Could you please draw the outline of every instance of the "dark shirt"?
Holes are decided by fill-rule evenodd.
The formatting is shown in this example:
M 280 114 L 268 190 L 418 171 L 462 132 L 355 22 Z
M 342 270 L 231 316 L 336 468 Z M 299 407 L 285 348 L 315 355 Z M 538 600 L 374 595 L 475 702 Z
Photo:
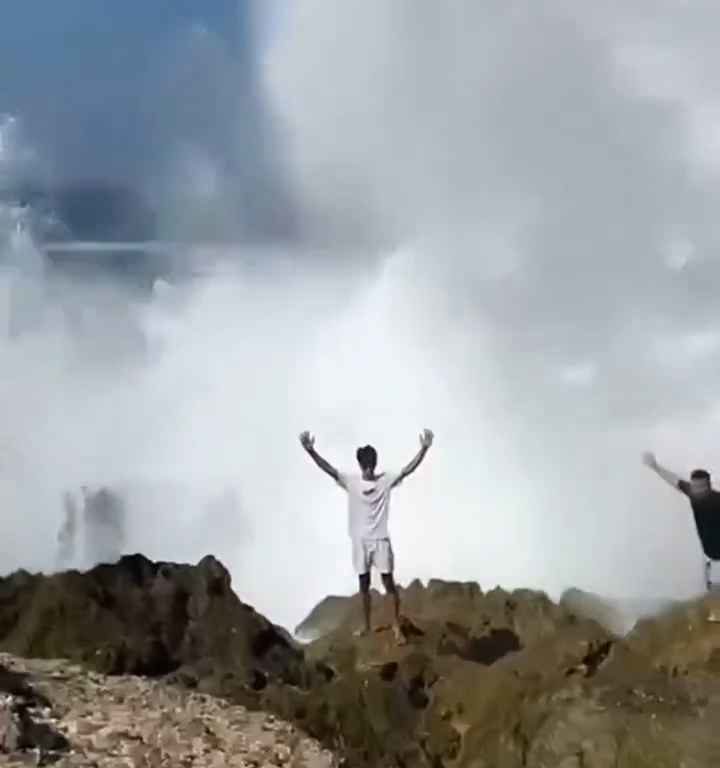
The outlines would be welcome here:
M 681 480 L 677 483 L 679 490 L 689 497 L 699 538 L 705 555 L 711 560 L 720 560 L 720 491 L 712 489 L 709 494 L 703 498 L 695 499 L 690 496 L 690 485 L 688 481 Z

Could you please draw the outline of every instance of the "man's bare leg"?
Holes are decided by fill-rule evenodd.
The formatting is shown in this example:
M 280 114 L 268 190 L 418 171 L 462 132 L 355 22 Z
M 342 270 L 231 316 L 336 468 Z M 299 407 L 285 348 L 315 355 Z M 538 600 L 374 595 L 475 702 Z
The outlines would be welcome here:
M 709 602 L 707 621 L 714 623 L 720 623 L 720 584 L 713 583 L 713 568 L 714 562 L 706 558 L 705 563 L 705 578 L 707 595 L 712 599 Z
M 362 597 L 364 624 L 363 628 L 355 632 L 356 636 L 363 636 L 370 633 L 371 627 L 371 612 L 370 573 L 367 573 L 359 575 L 359 587 Z
M 400 622 L 400 599 L 396 584 L 392 573 L 385 573 L 381 575 L 383 584 L 387 595 L 393 602 L 393 632 L 395 639 L 398 644 L 404 644 L 406 641 L 401 629 Z

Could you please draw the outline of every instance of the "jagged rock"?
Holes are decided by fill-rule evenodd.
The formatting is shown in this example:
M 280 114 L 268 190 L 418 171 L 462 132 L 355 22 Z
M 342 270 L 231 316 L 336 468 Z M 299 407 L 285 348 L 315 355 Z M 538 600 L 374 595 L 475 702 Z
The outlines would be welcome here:
M 174 765 L 192 749 L 212 766 L 231 765 L 293 765 L 294 726 L 342 754 L 350 768 L 555 768 L 670 768 L 720 765 L 720 696 L 720 625 L 707 620 L 720 606 L 712 596 L 673 607 L 655 617 L 642 619 L 626 637 L 608 629 L 612 619 L 601 602 L 566 599 L 558 606 L 541 592 L 493 590 L 485 594 L 477 584 L 434 581 L 425 586 L 417 581 L 402 591 L 406 645 L 397 646 L 389 629 L 391 606 L 376 596 L 375 617 L 380 631 L 359 639 L 352 635 L 362 616 L 358 597 L 326 601 L 301 628 L 316 634 L 321 626 L 334 627 L 302 649 L 284 632 L 246 606 L 232 593 L 228 571 L 211 557 L 192 567 L 151 562 L 136 556 L 87 572 L 43 577 L 20 573 L 0 582 L 0 647 L 41 656 L 66 655 L 99 671 L 155 675 L 141 694 L 93 673 L 83 676 L 83 686 L 71 694 L 79 716 L 67 725 L 69 740 L 91 738 L 96 751 L 130 750 L 115 756 L 129 765 Z M 276 714 L 280 720 L 263 717 L 256 730 L 247 727 L 249 711 L 212 724 L 202 717 L 202 702 L 215 701 L 209 694 Z M 95 698 L 108 695 L 124 714 L 110 721 L 95 716 Z M 174 712 L 182 694 L 183 724 L 171 727 L 155 711 Z M 56 680 L 78 679 L 79 668 L 68 664 L 49 673 Z M 143 700 L 129 716 L 126 700 Z
M 352 603 L 351 598 L 340 596 L 328 596 L 315 606 L 309 614 L 295 629 L 294 635 L 302 642 L 311 642 L 335 630 L 344 621 Z M 377 601 L 378 593 L 374 590 L 373 596 Z
M 260 689 L 273 680 L 295 684 L 301 682 L 304 670 L 302 653 L 287 634 L 238 599 L 231 589 L 230 577 L 224 566 L 212 557 L 206 557 L 196 566 L 152 562 L 139 555 L 123 557 L 117 564 L 97 566 L 86 573 L 72 571 L 46 576 L 18 572 L 0 581 L 0 648 L 20 656 L 75 659 L 108 674 L 140 674 L 153 677 L 175 673 L 189 681 L 232 673 L 237 688 Z
M 417 581 L 402 591 L 403 611 L 411 618 L 402 625 L 409 644 L 398 647 L 387 630 L 357 641 L 351 632 L 361 623 L 361 606 L 358 597 L 342 602 L 336 598 L 331 607 L 337 620 L 336 629 L 307 646 L 306 659 L 319 675 L 314 688 L 307 696 L 300 721 L 313 733 L 333 743 L 342 743 L 351 764 L 374 765 L 441 766 L 461 759 L 465 735 L 475 722 L 482 721 L 496 729 L 517 710 L 530 683 L 521 682 L 518 670 L 528 666 L 521 679 L 531 681 L 565 680 L 568 669 L 578 666 L 610 637 L 597 624 L 580 622 L 541 593 L 526 591 L 510 593 L 497 589 L 484 595 L 477 584 L 431 581 L 426 588 Z M 317 631 L 317 621 L 328 621 L 328 603 L 303 623 L 305 632 Z M 375 616 L 379 627 L 390 625 L 390 605 L 377 598 Z
M 542 592 L 520 590 L 510 593 L 498 588 L 484 594 L 475 582 L 450 582 L 434 579 L 426 587 L 419 581 L 414 581 L 405 589 L 401 589 L 403 612 L 414 619 L 444 622 L 475 638 L 485 637 L 492 629 L 511 631 L 517 635 L 520 643 L 531 641 L 555 630 L 559 622 L 570 620 L 570 612 L 555 604 Z M 350 597 L 332 597 L 321 602 L 296 629 L 297 636 L 330 636 L 335 630 L 348 631 L 362 624 L 362 607 L 360 596 Z M 376 620 L 381 626 L 390 623 L 389 603 L 386 598 L 373 590 L 372 595 Z
M 720 764 L 720 734 L 708 724 L 720 715 L 720 625 L 708 623 L 711 600 L 698 601 L 640 623 L 626 640 L 604 628 L 592 611 L 577 611 L 578 605 L 555 605 L 540 593 L 493 591 L 484 595 L 477 585 L 433 582 L 425 588 L 417 582 L 403 592 L 404 610 L 412 617 L 407 646 L 396 648 L 388 631 L 357 640 L 350 633 L 361 617 L 358 599 L 349 599 L 334 631 L 307 647 L 307 660 L 325 675 L 309 695 L 303 721 L 310 731 L 343 746 L 351 764 L 367 766 L 401 764 L 426 768 L 452 765 L 461 768 L 610 768 L 663 768 Z M 379 607 L 379 624 L 388 621 L 387 606 Z
M 560 599 L 560 606 L 566 610 L 580 617 L 596 621 L 613 634 L 620 636 L 627 634 L 640 619 L 656 616 L 671 609 L 677 604 L 673 601 L 660 599 L 627 599 L 623 600 L 604 597 L 593 593 L 573 588 L 565 591 Z
M 717 676 L 720 672 L 720 623 L 707 621 L 709 617 L 720 610 L 720 595 L 710 594 L 700 599 L 679 604 L 656 617 L 640 620 L 626 638 L 627 649 L 643 659 L 655 669 L 677 676 L 691 673 Z

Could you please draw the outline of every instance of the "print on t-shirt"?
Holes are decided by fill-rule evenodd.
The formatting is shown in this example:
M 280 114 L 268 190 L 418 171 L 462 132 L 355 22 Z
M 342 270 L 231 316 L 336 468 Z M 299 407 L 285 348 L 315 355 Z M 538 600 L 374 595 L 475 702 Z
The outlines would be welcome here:
M 348 493 L 348 530 L 350 537 L 356 540 L 375 540 L 389 538 L 388 521 L 391 491 L 398 483 L 400 477 L 399 473 L 392 473 L 386 472 L 372 480 L 365 480 L 361 475 L 340 473 L 338 479 L 338 484 Z

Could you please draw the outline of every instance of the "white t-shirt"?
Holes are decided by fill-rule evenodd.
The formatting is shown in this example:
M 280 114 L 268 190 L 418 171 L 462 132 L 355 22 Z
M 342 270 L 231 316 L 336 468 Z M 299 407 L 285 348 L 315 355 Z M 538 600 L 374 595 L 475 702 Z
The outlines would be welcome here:
M 375 540 L 389 538 L 388 520 L 391 490 L 399 482 L 400 474 L 396 473 L 385 472 L 377 476 L 376 480 L 364 480 L 360 474 L 339 473 L 338 484 L 348 493 L 348 529 L 350 537 L 354 540 L 365 539 Z

